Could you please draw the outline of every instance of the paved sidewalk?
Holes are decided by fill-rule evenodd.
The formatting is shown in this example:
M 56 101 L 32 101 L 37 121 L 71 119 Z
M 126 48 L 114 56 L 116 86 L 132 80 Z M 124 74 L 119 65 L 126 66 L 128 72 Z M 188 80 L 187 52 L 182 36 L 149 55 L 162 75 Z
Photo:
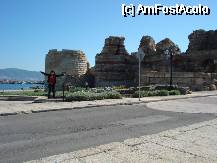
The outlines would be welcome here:
M 28 163 L 92 163 L 104 163 L 102 162 L 111 163 L 147 163 L 177 163 L 181 162 L 190 163 L 211 163 L 217 162 L 217 119 L 213 120 L 199 123 L 171 130 L 166 131 L 156 134 L 152 135 L 142 136 L 138 138 L 128 139 L 122 142 L 115 142 L 108 144 L 69 153 L 62 154 L 49 157 L 38 160 L 29 161 Z
M 217 114 L 217 96 L 212 96 L 208 97 L 204 97 L 192 99 L 193 98 L 187 99 L 174 100 L 169 102 L 167 101 L 151 102 L 145 105 L 149 108 L 156 109 L 154 110 L 169 111 L 175 112 L 194 113 L 204 113 Z
M 217 91 L 205 91 L 203 92 L 195 92 L 191 94 L 186 95 L 174 96 L 154 97 L 149 97 L 141 98 L 141 101 L 138 100 L 138 98 L 133 98 L 113 99 L 102 100 L 92 101 L 72 102 L 57 102 L 51 101 L 51 102 L 44 99 L 44 97 L 40 97 L 42 102 L 40 103 L 34 103 L 31 101 L 0 101 L 0 116 L 11 115 L 20 114 L 22 113 L 26 114 L 31 113 L 44 112 L 60 110 L 67 110 L 84 108 L 91 107 L 99 106 L 112 105 L 129 105 L 139 103 L 146 103 L 160 101 L 165 101 L 169 100 L 182 99 L 200 97 L 214 96 L 217 95 Z

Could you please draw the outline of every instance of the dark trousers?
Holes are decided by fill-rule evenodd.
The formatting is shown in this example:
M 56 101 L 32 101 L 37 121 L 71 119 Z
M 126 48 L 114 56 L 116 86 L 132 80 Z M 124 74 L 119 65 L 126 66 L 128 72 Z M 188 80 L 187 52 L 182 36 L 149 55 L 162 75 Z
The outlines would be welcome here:
M 48 87 L 48 98 L 50 98 L 51 91 L 53 94 L 53 98 L 55 98 L 55 85 L 53 85 L 49 84 Z

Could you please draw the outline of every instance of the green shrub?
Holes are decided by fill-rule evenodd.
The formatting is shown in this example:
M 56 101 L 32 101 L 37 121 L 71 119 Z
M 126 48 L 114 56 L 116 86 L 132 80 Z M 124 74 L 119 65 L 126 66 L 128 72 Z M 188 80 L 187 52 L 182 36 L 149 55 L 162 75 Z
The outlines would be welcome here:
M 71 93 L 66 94 L 66 101 L 86 101 L 90 100 L 89 97 L 89 96 L 88 92 L 85 92 L 85 93 L 81 91 L 77 92 L 79 91 Z
M 152 86 L 143 86 L 139 89 L 142 91 L 153 91 L 154 89 L 154 87 Z
M 169 95 L 169 91 L 167 90 L 154 90 L 152 91 L 142 91 L 140 92 L 141 96 L 141 97 L 145 97 L 158 96 L 168 96 Z M 136 91 L 133 95 L 133 97 L 139 97 L 139 91 Z
M 77 91 L 79 92 L 75 92 L 66 94 L 66 101 L 90 101 L 95 100 L 112 99 L 118 99 L 122 98 L 120 94 L 118 92 L 114 91 L 106 91 L 98 93 L 89 91 Z
M 102 88 L 93 88 L 92 87 L 91 92 L 97 93 L 101 93 L 106 91 Z
M 70 87 L 69 90 L 69 92 L 77 92 L 85 90 L 87 88 L 79 87 Z
M 159 85 L 154 88 L 157 90 L 176 90 L 177 88 L 177 86 L 161 85 Z
M 157 94 L 159 96 L 168 96 L 169 95 L 169 91 L 167 90 L 159 90 Z
M 148 95 L 148 91 L 140 91 L 140 97 L 147 97 Z M 135 98 L 139 97 L 139 91 L 136 91 L 133 95 L 134 99 Z
M 105 92 L 106 99 L 121 99 L 122 98 L 121 94 L 115 91 L 111 91 L 106 93 Z
M 158 96 L 158 91 L 156 90 L 154 91 L 148 91 L 148 96 Z
M 112 89 L 115 90 L 126 89 L 126 86 L 122 85 L 118 86 L 113 86 Z
M 181 92 L 178 90 L 171 90 L 170 92 L 169 90 L 169 95 L 181 95 Z

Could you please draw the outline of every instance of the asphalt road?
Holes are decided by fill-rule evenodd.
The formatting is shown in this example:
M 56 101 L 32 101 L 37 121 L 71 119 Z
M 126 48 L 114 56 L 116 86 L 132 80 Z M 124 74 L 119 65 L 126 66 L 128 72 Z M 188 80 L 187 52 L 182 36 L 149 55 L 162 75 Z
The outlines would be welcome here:
M 9 162 L 15 163 L 42 158 L 48 156 L 68 152 L 98 145 L 140 136 L 157 133 L 161 131 L 212 119 L 216 117 L 214 114 L 201 114 L 179 113 L 149 109 L 143 104 L 133 105 L 109 106 L 83 109 L 77 110 L 59 111 L 43 113 L 23 114 L 4 117 L 0 117 L 0 162 L 5 163 Z

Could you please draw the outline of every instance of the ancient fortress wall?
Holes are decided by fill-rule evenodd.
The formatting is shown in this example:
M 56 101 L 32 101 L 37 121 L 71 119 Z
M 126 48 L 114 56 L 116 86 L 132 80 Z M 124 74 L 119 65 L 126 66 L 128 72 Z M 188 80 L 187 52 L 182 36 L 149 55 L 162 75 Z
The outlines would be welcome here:
M 190 34 L 188 38 L 189 38 L 189 44 L 187 52 L 190 53 L 193 51 L 210 50 L 217 49 L 217 30 L 213 30 L 207 31 L 200 29 L 202 30 L 197 30 Z
M 79 77 L 83 75 L 87 72 L 88 67 L 88 63 L 84 53 L 82 51 L 68 50 L 56 51 L 58 50 L 50 50 L 46 56 L 45 65 L 45 72 L 48 73 L 52 70 L 53 70 L 57 73 L 55 74 L 60 74 L 63 72 L 64 72 L 69 75 L 73 75 L 74 76 Z M 58 77 L 57 85 L 57 89 L 61 89 L 62 85 L 63 80 L 64 81 L 63 77 L 59 78 Z
M 128 86 L 133 85 L 135 77 L 135 70 L 134 66 L 136 65 L 136 60 L 134 56 L 129 55 L 125 48 L 124 42 L 125 38 L 123 37 L 116 37 L 110 36 L 109 38 L 105 39 L 105 43 L 102 52 L 96 55 L 95 62 L 95 70 L 94 68 L 95 74 L 95 78 L 96 86 L 109 86 L 122 85 L 126 85 Z
M 173 53 L 173 57 L 172 61 L 173 65 L 173 70 L 174 84 L 186 86 L 195 87 L 196 85 L 203 86 L 207 84 L 211 84 L 217 77 L 217 31 L 211 31 L 197 30 L 189 35 L 189 45 L 187 50 L 185 53 L 181 53 L 180 48 L 168 38 L 164 39 L 156 44 L 155 41 L 151 36 L 143 36 L 138 47 L 144 50 L 145 56 L 141 63 L 142 75 L 142 85 L 155 84 L 168 84 L 169 82 L 170 61 L 169 56 L 164 52 L 168 49 L 171 49 Z M 127 51 L 124 44 L 125 38 L 123 37 L 111 36 L 105 39 L 104 47 L 100 53 L 95 56 L 95 66 L 87 71 L 88 67 L 88 63 L 84 53 L 80 51 L 68 50 L 56 51 L 58 50 L 50 50 L 46 57 L 45 70 L 48 74 L 52 70 L 56 71 L 57 74 L 63 72 L 79 77 L 85 75 L 90 76 L 96 80 L 90 79 L 96 86 L 118 86 L 122 85 L 129 86 L 137 86 L 138 82 L 138 61 L 134 54 L 137 52 L 135 52 L 130 55 Z M 61 85 L 61 80 L 57 85 Z
M 173 84 L 176 85 L 180 86 L 189 87 L 193 90 L 208 90 L 210 86 L 211 85 L 215 83 L 216 83 L 217 75 L 217 73 L 213 73 L 195 72 L 173 72 Z M 142 72 L 141 79 L 141 84 L 144 85 L 156 85 L 154 84 L 162 85 L 169 84 L 170 80 L 170 73 L 168 72 Z
M 217 78 L 217 31 L 211 31 L 197 30 L 189 35 L 189 45 L 186 53 L 181 53 L 179 52 L 173 56 L 173 84 L 184 86 L 190 86 L 194 90 L 195 89 L 201 90 L 205 88 L 214 82 Z M 147 55 L 146 56 L 143 61 L 142 72 L 142 85 L 157 84 L 169 84 L 170 77 L 169 68 L 170 62 L 167 57 L 162 53 L 170 47 L 175 46 L 179 49 L 177 45 L 175 45 L 172 41 L 167 39 L 163 40 L 154 46 L 154 40 L 149 36 L 145 36 L 141 41 L 142 46 Z M 151 49 L 151 47 L 155 47 L 155 53 L 153 49 L 151 54 L 147 53 L 147 49 Z M 148 38 L 151 41 L 147 41 Z M 143 39 L 146 38 L 146 40 Z

